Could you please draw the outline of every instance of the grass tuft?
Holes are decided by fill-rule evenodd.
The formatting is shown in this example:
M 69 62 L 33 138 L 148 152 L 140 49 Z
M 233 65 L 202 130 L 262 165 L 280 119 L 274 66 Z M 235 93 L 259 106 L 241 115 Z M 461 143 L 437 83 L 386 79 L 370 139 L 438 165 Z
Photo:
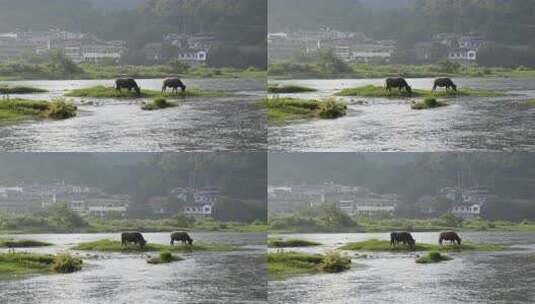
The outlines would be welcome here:
M 326 272 L 331 273 L 340 272 L 349 269 L 351 264 L 351 259 L 348 257 L 338 252 L 334 251 L 324 255 L 318 254 L 310 254 L 294 252 L 269 252 L 267 258 L 267 267 L 269 276 L 276 279 L 282 279 L 294 275 L 310 273 L 319 273 Z
M 433 97 L 426 97 L 424 100 L 416 103 L 411 104 L 411 108 L 414 110 L 420 110 L 429 109 L 447 106 L 449 104 L 442 102 L 438 101 Z
M 148 259 L 147 258 L 147 263 L 152 264 L 161 264 L 174 262 L 183 260 L 183 258 L 179 256 L 175 255 L 168 251 L 162 251 L 164 252 L 160 252 L 159 256 L 152 257 Z
M 46 242 L 39 241 L 33 240 L 0 240 L 0 247 L 5 248 L 20 248 L 37 247 L 41 247 L 52 246 L 53 244 Z
M 174 107 L 179 106 L 175 103 L 172 103 L 167 101 L 165 98 L 161 97 L 154 99 L 151 103 L 143 105 L 142 110 L 152 111 L 153 110 L 163 109 L 171 107 Z
M 81 258 L 74 257 L 67 253 L 61 253 L 63 254 L 58 254 L 54 259 L 53 265 L 52 266 L 52 270 L 57 273 L 72 273 L 81 270 L 83 262 Z
M 25 86 L 15 86 L 11 87 L 7 86 L 0 86 L 0 94 L 8 95 L 9 94 L 26 94 L 39 93 L 43 93 L 48 92 L 47 90 L 36 88 Z
M 444 261 L 448 261 L 454 259 L 451 257 L 446 255 L 442 255 L 440 252 L 436 251 L 431 251 L 425 255 L 416 259 L 416 263 L 426 264 L 431 263 L 438 263 Z

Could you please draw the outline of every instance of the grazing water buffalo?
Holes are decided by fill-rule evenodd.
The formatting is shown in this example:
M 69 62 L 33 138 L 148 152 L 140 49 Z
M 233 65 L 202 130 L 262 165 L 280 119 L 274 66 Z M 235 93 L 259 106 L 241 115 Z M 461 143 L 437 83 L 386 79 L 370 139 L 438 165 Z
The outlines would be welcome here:
M 444 240 L 449 241 L 450 241 L 453 245 L 456 241 L 458 245 L 461 245 L 461 239 L 456 232 L 452 231 L 448 231 L 444 232 L 441 232 L 439 238 L 439 243 L 441 246 Z
M 121 235 L 121 242 L 123 246 L 129 245 L 127 244 L 129 243 L 133 243 L 138 246 L 142 248 L 145 246 L 146 242 L 146 240 L 145 240 L 140 232 L 123 232 Z
M 415 249 L 415 241 L 411 234 L 408 232 L 391 232 L 391 246 L 395 246 L 399 243 L 408 244 L 409 248 L 414 249 Z
M 172 92 L 177 92 L 179 87 L 180 87 L 182 92 L 184 92 L 186 91 L 186 87 L 182 81 L 178 78 L 174 77 L 176 78 L 166 78 L 164 81 L 162 88 L 162 93 L 165 92 L 166 92 L 167 88 L 172 88 Z
M 403 88 L 404 89 L 408 92 L 406 93 L 412 94 L 412 90 L 404 78 L 388 78 L 386 81 L 386 90 L 391 93 L 392 88 L 397 88 L 400 92 Z
M 138 85 L 136 81 L 132 78 L 120 78 L 116 80 L 116 87 L 115 85 L 116 90 L 121 91 L 122 89 L 126 89 L 131 92 L 133 88 L 137 94 L 137 95 L 141 95 L 140 87 Z
M 446 89 L 447 90 L 452 89 L 455 91 L 457 91 L 457 87 L 454 83 L 450 78 L 440 78 L 435 80 L 433 88 L 433 91 L 435 91 L 437 87 L 445 87 Z
M 170 245 L 173 245 L 175 240 L 177 241 L 181 241 L 184 246 L 187 243 L 191 246 L 193 242 L 193 240 L 189 235 L 187 232 L 180 232 L 179 231 L 171 233 L 171 238 Z

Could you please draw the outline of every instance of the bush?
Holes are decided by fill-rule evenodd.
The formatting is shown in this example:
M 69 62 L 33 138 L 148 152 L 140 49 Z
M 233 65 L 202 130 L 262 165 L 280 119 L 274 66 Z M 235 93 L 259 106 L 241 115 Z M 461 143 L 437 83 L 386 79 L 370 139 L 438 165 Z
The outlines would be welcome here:
M 172 261 L 173 259 L 173 257 L 171 253 L 166 251 L 159 253 L 160 260 L 167 263 Z
M 71 103 L 69 103 L 62 99 L 57 99 L 50 103 L 48 109 L 46 113 L 47 117 L 53 119 L 66 119 L 74 117 L 77 115 L 77 107 Z
M 454 258 L 448 257 L 450 256 L 443 255 L 439 252 L 435 251 L 431 251 L 433 252 L 430 252 L 426 255 L 421 257 L 416 260 L 416 263 L 420 263 L 424 264 L 431 263 L 436 263 L 444 261 L 452 260 Z
M 320 104 L 319 111 L 319 115 L 321 118 L 330 119 L 338 118 L 346 115 L 347 107 L 348 106 L 342 103 L 338 103 L 335 99 L 330 99 L 321 103 Z
M 53 271 L 59 273 L 70 273 L 75 272 L 81 270 L 83 261 L 79 258 L 73 257 L 69 254 L 65 253 L 62 254 L 58 254 L 54 259 L 54 262 L 52 266 Z
M 335 273 L 341 272 L 350 269 L 351 265 L 351 260 L 348 256 L 344 255 L 337 251 L 331 251 L 326 254 L 323 258 L 319 266 L 319 268 L 322 272 Z
M 439 106 L 438 105 L 438 103 L 436 99 L 432 97 L 426 97 L 424 100 L 424 102 L 426 106 L 431 108 Z

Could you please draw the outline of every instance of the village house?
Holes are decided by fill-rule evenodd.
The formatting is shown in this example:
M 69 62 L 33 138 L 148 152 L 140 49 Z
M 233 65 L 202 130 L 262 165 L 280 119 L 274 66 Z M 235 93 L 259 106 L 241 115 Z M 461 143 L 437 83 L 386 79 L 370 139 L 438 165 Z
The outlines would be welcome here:
M 223 197 L 221 188 L 214 186 L 207 186 L 202 188 L 195 188 L 179 187 L 175 188 L 170 191 L 171 196 L 175 197 L 180 201 L 184 203 L 183 212 L 184 215 L 196 217 L 214 217 L 214 207 Z

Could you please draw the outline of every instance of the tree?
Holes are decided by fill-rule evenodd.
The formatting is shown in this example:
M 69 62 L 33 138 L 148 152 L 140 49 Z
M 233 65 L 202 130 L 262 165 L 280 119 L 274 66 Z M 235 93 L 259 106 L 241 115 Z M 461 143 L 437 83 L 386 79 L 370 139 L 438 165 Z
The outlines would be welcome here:
M 345 62 L 339 58 L 331 51 L 321 52 L 319 65 L 322 70 L 330 74 L 339 74 L 350 73 L 354 70 Z

